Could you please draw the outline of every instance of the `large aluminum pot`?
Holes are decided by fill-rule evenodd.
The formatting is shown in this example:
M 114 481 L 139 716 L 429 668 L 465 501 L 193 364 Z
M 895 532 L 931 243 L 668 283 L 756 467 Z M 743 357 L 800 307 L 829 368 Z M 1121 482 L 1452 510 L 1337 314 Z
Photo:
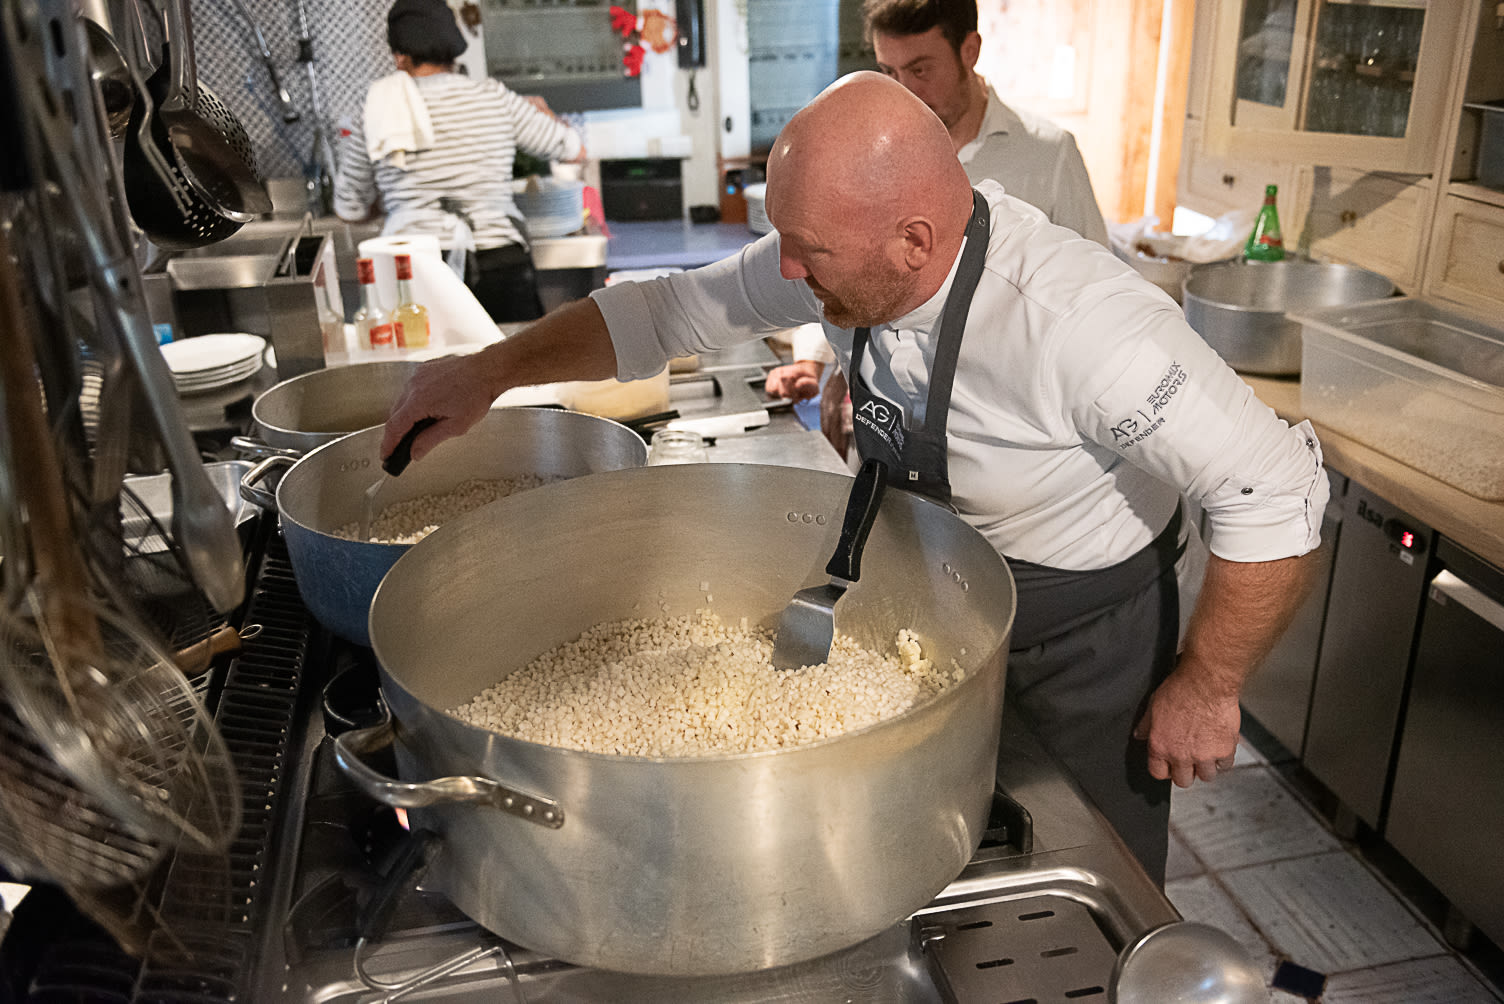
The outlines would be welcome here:
M 375 427 L 342 437 L 298 459 L 270 456 L 246 473 L 241 484 L 242 498 L 277 512 L 301 596 L 319 622 L 340 636 L 361 645 L 369 645 L 367 618 L 370 602 L 383 576 L 412 545 L 358 541 L 335 536 L 334 531 L 361 518 L 365 492 L 382 473 L 378 457 L 383 428 Z M 446 441 L 396 478 L 388 478 L 375 503 L 376 510 L 423 495 L 451 490 L 469 478 L 504 479 L 530 473 L 545 477 L 574 477 L 595 472 L 644 465 L 647 447 L 638 435 L 619 423 L 585 414 L 542 408 L 498 408 L 492 410 L 466 434 Z M 258 483 L 277 468 L 287 468 L 273 494 Z
M 278 383 L 258 396 L 251 406 L 256 435 L 270 447 L 305 453 L 348 434 L 384 423 L 420 362 L 413 360 L 381 360 L 315 370 Z
M 1396 291 L 1392 282 L 1382 275 L 1354 266 L 1308 262 L 1244 263 L 1234 261 L 1196 267 L 1186 280 L 1182 297 L 1187 322 L 1238 372 L 1266 375 L 1294 375 L 1300 373 L 1302 353 L 1302 326 L 1285 316 L 1288 312 L 1381 299 Z
M 379 588 L 371 610 L 371 637 L 395 727 L 347 734 L 336 741 L 340 764 L 369 794 L 387 803 L 413 808 L 416 821 L 444 837 L 426 877 L 475 920 L 509 940 L 575 963 L 624 972 L 678 975 L 734 974 L 794 963 L 852 946 L 913 914 L 956 877 L 980 844 L 994 785 L 1008 638 L 1016 605 L 1012 576 L 985 538 L 952 512 L 906 492 L 887 493 L 863 556 L 861 577 L 836 608 L 836 626 L 869 646 L 890 652 L 900 627 L 918 631 L 927 657 L 965 670 L 962 682 L 902 716 L 823 742 L 774 752 L 675 758 L 601 755 L 519 741 L 468 725 L 445 713 L 538 655 L 602 622 L 712 610 L 733 623 L 742 617 L 772 627 L 797 588 L 826 581 L 851 483 L 849 477 L 794 468 L 712 463 L 618 471 L 551 485 L 503 500 L 442 527 L 398 561 Z M 390 782 L 361 764 L 355 754 L 383 745 L 395 729 L 400 774 L 414 783 Z

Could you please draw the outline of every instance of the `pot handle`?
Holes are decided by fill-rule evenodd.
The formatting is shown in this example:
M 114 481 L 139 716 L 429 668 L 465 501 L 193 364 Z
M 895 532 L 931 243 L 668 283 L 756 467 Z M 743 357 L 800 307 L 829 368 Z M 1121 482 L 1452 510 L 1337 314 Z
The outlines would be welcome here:
M 274 493 L 259 486 L 258 482 L 265 478 L 275 467 L 290 467 L 298 461 L 296 457 L 282 455 L 274 455 L 265 458 L 246 471 L 240 480 L 239 495 L 245 501 L 269 512 L 278 512 L 278 507 Z
M 296 458 L 303 456 L 302 451 L 272 446 L 265 442 L 250 436 L 237 435 L 231 438 L 230 445 L 239 453 L 246 457 L 286 456 Z
M 388 806 L 403 808 L 422 808 L 445 803 L 475 803 L 489 805 L 532 823 L 552 829 L 559 829 L 565 820 L 563 811 L 553 800 L 516 791 L 487 778 L 478 776 L 452 776 L 419 783 L 410 783 L 392 780 L 359 759 L 359 754 L 372 752 L 391 743 L 395 737 L 395 727 L 389 718 L 378 726 L 346 732 L 332 738 L 337 766 L 369 797 Z

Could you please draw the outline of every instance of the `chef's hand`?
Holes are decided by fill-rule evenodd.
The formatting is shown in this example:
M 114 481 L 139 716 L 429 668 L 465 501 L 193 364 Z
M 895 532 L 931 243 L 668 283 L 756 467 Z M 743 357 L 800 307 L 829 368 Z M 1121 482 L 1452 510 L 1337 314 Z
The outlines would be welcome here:
M 851 415 L 848 397 L 848 385 L 843 373 L 838 370 L 829 377 L 822 392 L 820 412 L 822 432 L 843 460 L 848 456 L 851 434 Z
M 1195 779 L 1210 781 L 1233 766 L 1240 725 L 1238 694 L 1208 689 L 1199 683 L 1209 675 L 1186 663 L 1194 658 L 1186 653 L 1175 671 L 1152 693 L 1148 709 L 1134 731 L 1134 739 L 1147 741 L 1149 771 L 1157 779 L 1168 779 L 1181 788 L 1189 788 Z
M 444 440 L 464 433 L 484 417 L 496 397 L 479 354 L 467 355 L 461 354 L 436 358 L 422 363 L 414 373 L 386 422 L 380 450 L 383 461 L 391 454 L 404 435 L 420 420 L 432 417 L 436 422 L 413 439 L 411 456 L 414 461 L 419 460 Z
M 788 399 L 797 402 L 813 398 L 820 390 L 819 382 L 825 364 L 814 360 L 801 360 L 793 363 L 776 367 L 769 371 L 765 383 L 765 392 L 770 396 Z

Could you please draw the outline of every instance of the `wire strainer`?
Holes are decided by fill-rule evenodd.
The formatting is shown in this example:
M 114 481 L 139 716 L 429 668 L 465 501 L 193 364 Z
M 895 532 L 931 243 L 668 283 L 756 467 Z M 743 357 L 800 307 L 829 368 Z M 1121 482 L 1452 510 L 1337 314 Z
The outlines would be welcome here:
M 78 612 L 98 624 L 101 648 L 94 654 L 57 636 L 38 602 L 28 610 L 9 610 L 0 619 L 0 639 L 4 656 L 0 685 L 21 723 L 76 787 L 79 797 L 64 802 L 57 814 L 63 826 L 75 821 L 81 845 L 96 847 L 98 869 L 114 869 L 122 882 L 134 876 L 129 868 L 115 861 L 111 841 L 98 839 L 99 816 L 112 817 L 122 832 L 171 845 L 182 843 L 209 852 L 223 851 L 240 826 L 239 781 L 224 742 L 186 678 L 168 655 L 137 625 L 95 599 L 74 598 L 71 603 L 86 607 Z M 40 861 L 50 872 L 55 866 L 78 867 L 70 857 Z

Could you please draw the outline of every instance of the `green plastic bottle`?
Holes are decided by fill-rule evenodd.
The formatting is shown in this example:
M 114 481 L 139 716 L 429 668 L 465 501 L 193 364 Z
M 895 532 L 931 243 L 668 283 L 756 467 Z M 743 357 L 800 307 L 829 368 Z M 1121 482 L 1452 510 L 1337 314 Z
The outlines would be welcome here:
M 1284 260 L 1284 252 L 1280 224 L 1276 206 L 1277 185 L 1271 184 L 1266 186 L 1264 200 L 1244 248 L 1243 256 L 1246 260 L 1268 262 Z

